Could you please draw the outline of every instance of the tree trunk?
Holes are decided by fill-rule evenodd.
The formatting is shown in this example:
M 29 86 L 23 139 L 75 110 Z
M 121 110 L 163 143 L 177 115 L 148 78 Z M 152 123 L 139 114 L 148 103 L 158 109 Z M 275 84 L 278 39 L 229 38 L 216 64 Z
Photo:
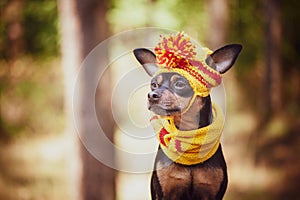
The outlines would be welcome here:
M 281 40 L 281 28 L 280 9 L 279 0 L 268 0 L 265 5 L 266 23 L 266 58 L 265 91 L 265 99 L 266 117 L 267 117 L 273 114 L 279 113 L 282 109 L 282 87 L 281 66 L 281 55 L 280 51 L 281 47 L 280 48 Z
M 23 15 L 24 0 L 10 0 L 6 2 L 6 3 L 3 10 L 3 14 L 4 22 L 6 26 L 7 44 L 6 43 L 7 53 L 7 57 L 9 65 L 9 67 L 8 71 L 10 72 L 12 67 L 13 67 L 16 60 L 16 59 L 24 53 L 24 31 L 22 13 Z
M 11 77 L 12 75 L 16 60 L 21 57 L 24 52 L 24 33 L 23 18 L 22 18 L 24 6 L 24 0 L 7 0 L 1 9 L 2 13 L 0 13 L 0 23 L 4 23 L 6 38 L 3 43 L 4 45 L 0 48 L 5 52 L 3 52 L 6 58 L 8 63 L 7 68 L 6 65 L 1 66 L 4 73 L 0 76 L 0 94 L 2 94 L 5 90 L 9 89 L 10 85 L 12 81 Z M 9 138 L 9 131 L 5 128 L 4 124 L 5 124 L 3 117 L 0 112 L 0 139 L 4 140 Z
M 210 1 L 205 1 L 206 3 L 206 10 L 208 18 L 208 32 L 207 30 L 208 35 L 206 36 L 207 40 L 207 44 L 209 48 L 214 49 L 216 49 L 220 47 L 225 43 L 227 35 L 228 21 L 228 5 L 227 0 L 208 0 Z
M 72 106 L 76 106 L 76 109 L 82 111 L 82 115 L 80 119 L 81 129 L 79 134 L 85 138 L 85 132 L 95 132 L 94 125 L 90 126 L 89 121 L 91 117 L 88 112 L 84 112 L 86 106 L 85 93 L 90 90 L 90 78 L 88 74 L 83 74 L 83 78 L 80 79 L 80 95 L 76 97 L 77 104 L 72 105 L 73 91 L 73 85 L 81 64 L 84 59 L 88 54 L 97 44 L 108 36 L 108 25 L 106 21 L 107 1 L 103 0 L 59 0 L 59 11 L 61 23 L 62 45 L 62 59 L 66 90 L 65 101 L 68 124 L 67 130 L 73 142 L 73 149 L 80 154 L 74 155 L 70 155 L 70 182 L 74 184 L 71 189 L 72 199 L 85 199 L 89 200 L 98 199 L 103 199 L 110 200 L 115 199 L 115 174 L 114 170 L 107 167 L 101 163 L 92 156 L 78 139 L 75 129 Z M 105 124 L 104 130 L 108 138 L 112 141 L 113 137 L 114 124 L 111 115 L 110 104 L 111 88 L 109 86 L 110 77 L 105 76 L 107 85 L 99 85 L 96 95 L 96 99 L 102 102 L 95 105 L 98 114 L 107 120 L 101 123 Z M 109 152 L 112 157 L 114 152 Z M 106 67 L 100 64 L 99 67 Z

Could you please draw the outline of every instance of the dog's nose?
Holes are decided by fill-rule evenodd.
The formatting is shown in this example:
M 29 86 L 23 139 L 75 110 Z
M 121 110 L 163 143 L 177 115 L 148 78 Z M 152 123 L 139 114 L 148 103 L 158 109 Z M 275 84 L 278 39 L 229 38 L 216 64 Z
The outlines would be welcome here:
M 158 101 L 161 96 L 160 94 L 154 91 L 150 92 L 148 94 L 148 100 L 151 101 Z

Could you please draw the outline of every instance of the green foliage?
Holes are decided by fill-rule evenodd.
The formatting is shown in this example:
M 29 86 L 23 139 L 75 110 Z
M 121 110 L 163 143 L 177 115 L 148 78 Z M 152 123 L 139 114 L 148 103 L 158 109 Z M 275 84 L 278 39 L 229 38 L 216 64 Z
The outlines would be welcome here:
M 58 54 L 59 45 L 58 42 L 59 38 L 58 31 L 58 21 L 57 4 L 56 0 L 31 0 L 26 2 L 24 9 L 24 36 L 26 43 L 27 53 L 36 56 L 54 56 Z
M 1 12 L 0 19 L 0 58 L 3 58 L 5 53 L 6 34 L 6 24 L 4 22 L 3 15 L 4 7 L 7 1 L 0 1 L 0 14 Z
M 239 82 L 245 90 L 251 103 L 255 109 L 258 107 L 257 93 L 261 96 L 266 95 L 263 88 L 266 83 L 265 73 L 266 71 L 266 52 L 267 48 L 266 39 L 268 36 L 266 31 L 267 17 L 266 9 L 269 5 L 265 2 L 261 1 L 250 1 L 232 0 L 230 3 L 230 24 L 229 35 L 231 41 L 242 43 L 244 47 L 242 52 L 238 60 L 238 67 L 235 68 L 238 75 Z M 300 5 L 300 1 L 294 0 L 288 1 L 280 1 L 279 11 L 280 13 L 282 34 L 281 39 L 281 59 L 282 64 L 281 68 L 282 92 L 284 97 L 283 102 L 288 109 L 284 110 L 290 113 L 299 113 L 300 90 L 296 87 L 300 84 L 299 78 L 300 74 L 299 58 L 300 46 L 299 34 L 300 36 L 300 28 L 298 25 L 298 21 L 300 17 L 300 12 L 297 11 Z
M 61 65 L 56 62 L 54 66 L 53 57 L 58 55 L 59 51 L 59 44 L 57 2 L 56 0 L 31 0 L 29 1 L 24 1 L 20 9 L 14 9 L 15 4 L 9 4 L 9 1 L 1 1 L 0 6 L 1 11 L 6 11 L 1 15 L 0 32 L 0 56 L 1 60 L 0 79 L 0 104 L 1 108 L 0 119 L 0 137 L 9 137 L 17 136 L 24 132 L 27 133 L 36 133 L 59 132 L 63 124 L 63 114 L 62 107 L 63 99 L 61 77 L 59 77 L 60 69 L 56 68 Z M 22 26 L 22 30 L 23 34 L 21 39 L 24 44 L 25 55 L 10 60 L 7 56 L 11 47 L 8 41 L 8 32 L 7 28 L 15 16 L 22 16 L 18 19 Z M 9 12 L 12 9 L 19 14 Z
M 176 17 L 170 8 L 175 5 L 177 1 L 163 0 L 155 1 L 143 0 L 139 1 L 131 0 L 113 0 L 111 6 L 111 8 L 108 14 L 108 21 L 112 26 L 113 32 L 117 32 L 139 27 L 150 26 L 157 26 L 167 28 L 177 28 L 178 26 L 177 18 Z
M 244 47 L 241 55 L 239 58 L 239 63 L 241 63 L 237 69 L 238 72 L 245 75 L 254 69 L 255 66 L 259 60 L 263 59 L 265 48 L 265 43 L 264 39 L 265 35 L 264 28 L 264 17 L 263 6 L 261 1 L 246 1 L 234 0 L 230 2 L 230 16 L 229 40 L 230 40 L 236 43 L 241 43 Z
M 159 27 L 172 29 L 177 30 L 183 30 L 190 34 L 192 37 L 196 37 L 202 42 L 205 38 L 206 34 L 204 31 L 207 26 L 205 19 L 206 19 L 206 14 L 204 10 L 204 1 L 198 1 L 188 0 L 184 1 L 176 0 L 143 0 L 139 1 L 131 0 L 113 0 L 111 4 L 111 8 L 108 14 L 108 20 L 112 28 L 113 32 L 118 32 L 134 28 L 147 27 Z
M 146 24 L 147 18 L 147 6 L 146 1 L 138 1 L 130 0 L 126 1 L 120 0 L 114 0 L 110 11 L 108 15 L 108 20 L 112 26 L 116 29 L 116 31 L 132 27 L 142 26 Z M 134 10 L 134 12 L 130 11 Z
M 191 35 L 193 37 L 203 43 L 205 39 L 208 35 L 207 30 L 207 26 L 209 26 L 207 20 L 207 13 L 205 10 L 205 5 L 204 1 L 198 1 L 190 0 L 182 1 L 178 0 L 176 1 L 172 1 L 173 3 L 170 9 L 173 14 L 175 18 L 174 18 L 178 23 L 178 24 L 177 28 L 181 30 L 185 31 Z M 171 1 L 163 0 L 165 1 L 161 1 L 164 5 L 169 3 Z
M 299 73 L 300 71 L 299 58 L 300 46 L 300 42 L 299 38 L 300 34 L 300 29 L 299 24 L 300 14 L 297 10 L 300 6 L 300 1 L 295 0 L 291 0 L 287 3 L 282 3 L 281 7 L 282 9 L 282 26 L 283 32 L 282 30 L 283 38 L 282 36 L 283 43 L 282 50 L 284 67 L 285 69 L 287 68 L 291 69 L 292 68 L 298 70 Z
M 59 60 L 53 60 L 50 62 L 35 61 L 31 58 L 23 58 L 16 62 L 14 67 L 10 73 L 14 75 L 9 76 L 9 81 L 7 81 L 2 89 L 0 99 L 1 112 L 0 125 L 0 138 L 12 138 L 22 135 L 23 133 L 27 135 L 36 134 L 61 133 L 64 127 L 63 98 L 63 88 L 61 71 L 58 66 L 60 65 Z M 7 67 L 5 63 L 1 63 L 3 67 Z
M 58 55 L 59 49 L 58 19 L 57 4 L 57 0 L 31 0 L 25 2 L 20 12 L 21 18 L 19 19 L 22 25 L 23 33 L 22 40 L 24 43 L 25 49 L 25 54 L 35 56 L 49 57 Z M 9 4 L 9 1 L 1 1 L 0 6 L 0 11 L 3 13 L 0 17 L 0 58 L 6 58 L 10 47 L 7 40 L 7 31 L 8 23 L 7 19 L 13 20 L 15 13 L 11 13 L 6 9 Z

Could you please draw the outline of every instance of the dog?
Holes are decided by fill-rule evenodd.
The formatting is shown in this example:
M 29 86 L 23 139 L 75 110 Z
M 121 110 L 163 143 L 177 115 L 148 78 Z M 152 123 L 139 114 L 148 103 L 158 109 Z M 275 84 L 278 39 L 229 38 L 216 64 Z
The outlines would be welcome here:
M 192 59 L 195 54 L 195 48 L 183 32 L 164 38 L 161 42 L 155 49 L 155 53 L 148 49 L 144 48 L 138 48 L 133 51 L 135 57 L 143 67 L 147 74 L 152 77 L 150 86 L 151 90 L 148 94 L 148 109 L 154 113 L 151 122 L 158 133 L 158 138 L 161 142 L 155 159 L 154 168 L 151 179 L 151 196 L 153 200 L 180 200 L 199 199 L 218 200 L 223 198 L 228 184 L 227 171 L 227 167 L 223 154 L 221 144 L 213 139 L 207 145 L 208 153 L 200 158 L 189 159 L 189 155 L 192 155 L 194 149 L 189 147 L 194 145 L 196 149 L 207 144 L 198 145 L 197 142 L 187 145 L 183 145 L 184 139 L 180 142 L 178 133 L 196 134 L 197 131 L 210 126 L 214 120 L 214 105 L 209 94 L 210 89 L 218 79 L 210 80 L 203 85 L 195 85 L 195 81 L 204 80 L 207 74 L 209 75 L 208 79 L 216 76 L 209 73 L 203 75 L 200 64 L 205 65 L 207 71 L 210 66 L 212 72 L 220 76 L 226 72 L 233 66 L 242 48 L 241 44 L 230 44 L 211 52 L 202 60 L 202 64 Z M 170 122 L 171 118 L 173 125 L 167 128 L 162 124 Z M 197 66 L 200 76 L 194 71 L 193 65 Z M 167 145 L 172 146 L 173 150 L 167 150 Z M 174 137 L 170 137 L 173 133 L 173 129 L 176 133 Z M 172 47 L 164 48 L 171 43 Z M 219 132 L 216 137 L 220 139 Z M 174 149 L 180 151 L 174 153 Z M 191 151 L 185 155 L 185 151 Z M 186 147 L 183 151 L 182 147 Z M 176 43 L 176 40 L 181 41 Z

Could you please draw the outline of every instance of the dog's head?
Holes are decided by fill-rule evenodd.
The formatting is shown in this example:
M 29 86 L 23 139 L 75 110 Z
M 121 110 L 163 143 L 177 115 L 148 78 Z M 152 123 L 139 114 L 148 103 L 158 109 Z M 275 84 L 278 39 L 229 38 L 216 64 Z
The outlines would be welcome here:
M 209 89 L 206 84 L 205 87 L 199 86 L 194 83 L 198 81 L 189 75 L 195 73 L 190 71 L 187 73 L 181 69 L 172 70 L 172 68 L 161 67 L 156 55 L 150 50 L 144 48 L 134 49 L 134 54 L 136 58 L 142 65 L 146 72 L 152 77 L 151 84 L 151 92 L 148 93 L 148 109 L 159 115 L 167 116 L 180 114 L 188 110 L 195 99 L 201 107 L 202 101 L 203 98 L 209 95 Z M 204 61 L 207 66 L 208 66 L 218 73 L 222 74 L 232 67 L 242 48 L 242 46 L 238 44 L 230 44 L 218 49 L 206 57 Z M 189 61 L 189 63 L 193 61 Z

